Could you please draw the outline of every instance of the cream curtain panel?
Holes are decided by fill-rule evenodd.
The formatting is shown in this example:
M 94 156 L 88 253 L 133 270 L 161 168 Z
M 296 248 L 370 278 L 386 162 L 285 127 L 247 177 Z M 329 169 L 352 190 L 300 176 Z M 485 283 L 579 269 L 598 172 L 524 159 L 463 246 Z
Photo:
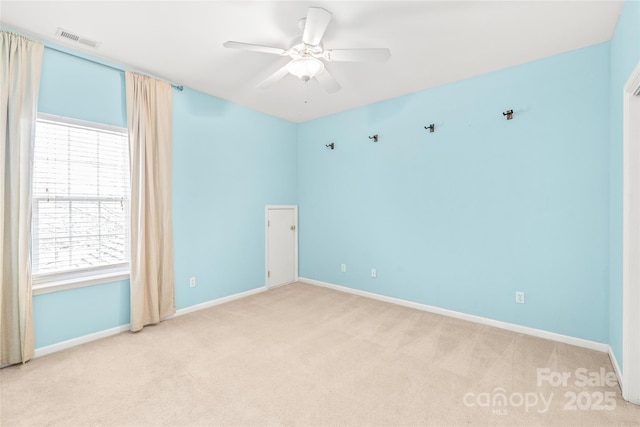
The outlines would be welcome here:
M 131 189 L 131 260 L 130 267 L 131 319 L 130 330 L 139 331 L 146 325 L 156 323 L 175 312 L 174 294 L 173 244 L 171 218 L 171 156 L 172 104 L 170 84 L 153 78 L 126 71 L 126 97 L 130 151 Z
M 37 101 L 44 46 L 39 43 L 9 32 L 0 30 L 0 199 L 2 203 L 0 210 L 0 277 L 2 281 L 0 292 L 0 365 L 25 362 L 32 357 L 34 352 L 32 309 L 31 269 L 30 262 L 32 174 L 34 138 Z

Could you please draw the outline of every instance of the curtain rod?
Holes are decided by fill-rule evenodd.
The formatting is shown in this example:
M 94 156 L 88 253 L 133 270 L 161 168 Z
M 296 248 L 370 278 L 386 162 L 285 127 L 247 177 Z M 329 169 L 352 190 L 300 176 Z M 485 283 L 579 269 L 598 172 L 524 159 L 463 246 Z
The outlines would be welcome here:
M 85 60 L 102 66 L 108 68 L 118 71 L 125 71 L 124 69 L 120 68 L 110 65 L 91 59 L 78 55 L 63 50 L 48 46 L 45 46 L 45 48 L 71 56 Z M 172 83 L 170 83 L 172 87 L 180 91 L 183 91 L 183 86 Z

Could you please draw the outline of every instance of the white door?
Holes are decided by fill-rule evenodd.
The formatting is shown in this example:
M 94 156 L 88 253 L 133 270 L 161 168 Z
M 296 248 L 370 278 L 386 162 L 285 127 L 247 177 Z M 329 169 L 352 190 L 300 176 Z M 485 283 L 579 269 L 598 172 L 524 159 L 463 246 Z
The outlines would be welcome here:
M 266 287 L 272 287 L 294 282 L 297 280 L 297 206 L 266 206 Z

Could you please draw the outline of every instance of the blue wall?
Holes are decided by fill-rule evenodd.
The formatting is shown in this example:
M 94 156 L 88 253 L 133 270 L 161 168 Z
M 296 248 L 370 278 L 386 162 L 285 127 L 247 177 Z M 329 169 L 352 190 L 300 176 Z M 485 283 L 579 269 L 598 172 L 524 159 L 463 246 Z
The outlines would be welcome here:
M 623 89 L 629 76 L 640 59 L 640 3 L 636 1 L 632 2 L 626 1 L 613 37 L 610 43 L 611 47 L 610 64 L 611 69 L 610 92 L 611 113 L 610 144 L 610 167 L 611 171 L 610 184 L 611 194 L 610 215 L 611 219 L 610 240 L 610 277 L 609 300 L 609 342 L 619 364 L 621 368 L 624 363 L 622 356 L 622 275 L 623 189 Z
M 609 184 L 609 44 L 605 43 L 301 124 L 299 128 L 298 169 L 300 228 L 300 276 L 604 343 L 608 342 Z M 526 292 L 525 305 L 515 304 L 515 290 Z M 501 112 L 514 108 L 514 120 L 506 121 Z M 436 123 L 436 133 L 428 133 L 422 126 Z M 380 142 L 372 143 L 367 136 L 378 133 Z M 378 278 L 370 278 L 370 268 L 377 268 Z M 324 146 L 331 141 L 337 145 L 333 152 Z M 340 263 L 347 263 L 347 273 L 340 273 Z
M 33 296 L 34 331 L 35 347 L 38 348 L 112 328 L 129 323 L 129 280 L 116 282 Z
M 259 287 L 264 285 L 264 204 L 296 204 L 296 128 L 294 124 L 188 89 L 181 92 L 173 89 L 173 213 L 176 292 L 176 305 L 178 309 Z M 38 111 L 126 127 L 124 73 L 45 48 Z M 129 291 L 128 280 L 77 289 L 34 296 L 35 348 L 41 347 L 129 323 Z M 187 279 L 192 276 L 197 277 L 197 286 L 190 289 Z
M 198 92 L 186 89 L 183 93 L 173 93 L 173 219 L 176 287 L 176 307 L 182 308 L 232 294 L 264 286 L 265 245 L 264 228 L 265 204 L 296 204 L 296 126 L 292 123 L 271 117 Z M 192 275 L 197 278 L 197 286 L 189 289 L 189 279 Z

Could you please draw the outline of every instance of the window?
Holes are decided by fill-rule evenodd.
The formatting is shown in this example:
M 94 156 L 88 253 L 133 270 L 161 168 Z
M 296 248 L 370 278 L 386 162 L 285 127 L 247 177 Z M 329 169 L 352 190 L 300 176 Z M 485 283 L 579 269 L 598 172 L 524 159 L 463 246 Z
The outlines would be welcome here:
M 128 141 L 126 129 L 49 115 L 39 114 L 36 125 L 33 173 L 32 233 L 32 266 L 34 285 L 52 282 L 128 272 L 129 252 L 129 182 Z

